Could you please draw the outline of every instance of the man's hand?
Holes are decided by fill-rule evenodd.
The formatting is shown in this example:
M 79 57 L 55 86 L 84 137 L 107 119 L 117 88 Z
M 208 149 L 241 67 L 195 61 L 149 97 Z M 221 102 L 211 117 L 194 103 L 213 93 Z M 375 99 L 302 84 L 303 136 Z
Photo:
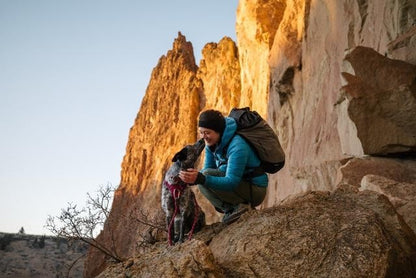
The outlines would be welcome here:
M 191 168 L 190 168 L 185 171 L 184 170 L 180 171 L 179 176 L 182 181 L 189 184 L 195 184 L 196 181 L 198 176 L 198 170 Z

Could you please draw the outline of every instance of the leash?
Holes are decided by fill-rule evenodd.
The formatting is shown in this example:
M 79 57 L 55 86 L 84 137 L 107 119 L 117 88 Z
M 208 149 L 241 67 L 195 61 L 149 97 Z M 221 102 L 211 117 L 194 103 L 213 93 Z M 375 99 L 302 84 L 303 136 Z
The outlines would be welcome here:
M 178 206 L 177 201 L 187 186 L 187 184 L 178 182 L 173 184 L 171 184 L 166 181 L 164 181 L 165 186 L 168 188 L 172 195 L 174 199 L 174 207 L 175 205 L 174 213 L 170 221 L 168 228 L 168 241 L 170 246 L 172 246 L 173 245 L 171 235 L 171 233 L 173 226 L 175 218 L 178 212 Z M 194 232 L 200 211 L 200 208 L 196 200 L 196 198 L 194 194 L 193 193 L 194 209 L 194 217 L 192 227 L 188 235 L 188 240 L 190 240 L 191 239 Z M 178 181 L 178 179 L 175 180 Z
M 192 227 L 188 235 L 188 240 L 191 240 L 196 224 L 199 216 L 200 210 L 200 208 L 197 202 L 195 195 L 193 193 L 194 207 L 194 218 L 193 222 Z

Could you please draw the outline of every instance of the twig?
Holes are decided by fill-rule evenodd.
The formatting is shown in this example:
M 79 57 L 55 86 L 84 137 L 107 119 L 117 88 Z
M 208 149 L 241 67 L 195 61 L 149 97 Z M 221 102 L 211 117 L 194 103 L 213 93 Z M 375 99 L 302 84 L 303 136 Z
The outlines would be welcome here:
M 66 277 L 69 278 L 70 272 L 71 270 L 79 260 L 83 257 L 85 257 L 86 254 L 82 254 L 82 255 L 75 259 L 71 264 L 71 265 L 68 266 L 68 269 Z

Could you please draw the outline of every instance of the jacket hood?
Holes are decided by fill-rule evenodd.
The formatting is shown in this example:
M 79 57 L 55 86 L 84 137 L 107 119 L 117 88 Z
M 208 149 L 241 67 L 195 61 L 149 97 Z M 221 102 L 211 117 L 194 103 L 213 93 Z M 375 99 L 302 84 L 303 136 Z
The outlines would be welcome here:
M 216 150 L 214 151 L 222 153 L 221 152 L 225 146 L 227 146 L 235 134 L 236 130 L 237 130 L 237 126 L 236 122 L 233 118 L 229 117 L 225 117 L 225 123 L 226 121 L 225 129 L 221 137 L 221 139 L 220 143 L 216 149 Z

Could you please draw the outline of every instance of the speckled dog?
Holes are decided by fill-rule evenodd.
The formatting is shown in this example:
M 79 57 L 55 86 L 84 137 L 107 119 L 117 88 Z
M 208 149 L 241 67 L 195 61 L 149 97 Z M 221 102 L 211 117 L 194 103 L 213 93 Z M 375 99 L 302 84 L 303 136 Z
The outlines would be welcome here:
M 184 241 L 184 235 L 189 232 L 188 238 L 190 238 L 193 232 L 199 231 L 205 224 L 205 215 L 196 202 L 195 196 L 189 185 L 183 182 L 178 176 L 181 169 L 193 168 L 195 163 L 203 150 L 205 145 L 204 140 L 201 139 L 194 144 L 185 146 L 182 150 L 175 154 L 172 160 L 173 164 L 167 171 L 162 185 L 161 204 L 163 209 L 166 214 L 166 220 L 168 231 L 169 244 Z

